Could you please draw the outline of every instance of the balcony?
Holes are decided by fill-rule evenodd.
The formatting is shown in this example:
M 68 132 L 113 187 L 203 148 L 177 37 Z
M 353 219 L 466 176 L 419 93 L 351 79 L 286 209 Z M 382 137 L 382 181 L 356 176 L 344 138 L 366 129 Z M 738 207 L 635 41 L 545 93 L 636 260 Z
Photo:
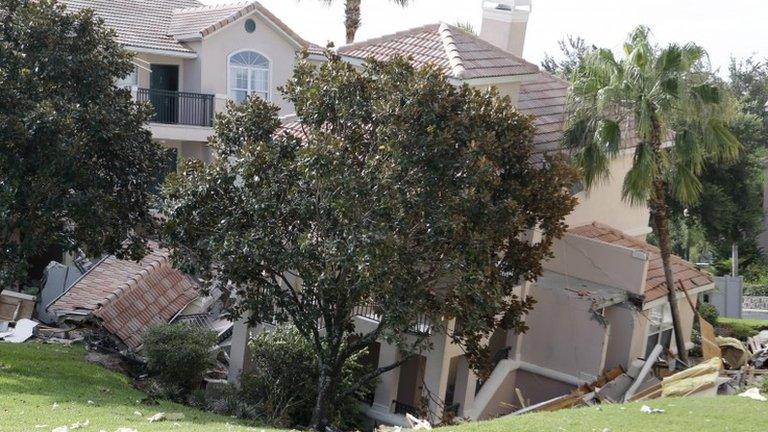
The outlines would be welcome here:
M 148 102 L 155 108 L 155 113 L 150 122 L 171 125 L 180 125 L 206 127 L 212 127 L 215 110 L 215 95 L 142 88 L 137 88 L 136 93 L 136 100 L 142 102 Z

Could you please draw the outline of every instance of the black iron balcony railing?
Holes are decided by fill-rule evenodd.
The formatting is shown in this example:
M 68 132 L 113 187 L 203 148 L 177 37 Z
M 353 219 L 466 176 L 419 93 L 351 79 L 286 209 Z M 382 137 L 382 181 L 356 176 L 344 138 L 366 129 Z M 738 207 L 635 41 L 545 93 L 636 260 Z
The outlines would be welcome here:
M 137 100 L 141 102 L 148 102 L 155 108 L 155 113 L 151 121 L 166 124 L 175 124 L 210 127 L 213 123 L 214 111 L 214 95 L 153 89 L 139 88 L 137 92 Z
M 363 317 L 376 322 L 381 322 L 381 317 L 372 306 L 366 305 L 358 306 L 353 310 L 353 315 Z M 409 331 L 416 334 L 431 334 L 432 328 L 430 321 L 426 316 L 420 315 Z

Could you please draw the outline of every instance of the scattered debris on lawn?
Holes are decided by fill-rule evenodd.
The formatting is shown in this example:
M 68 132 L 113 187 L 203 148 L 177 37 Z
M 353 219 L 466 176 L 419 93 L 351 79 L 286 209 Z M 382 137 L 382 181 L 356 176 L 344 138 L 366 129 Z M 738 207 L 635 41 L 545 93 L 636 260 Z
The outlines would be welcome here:
M 163 421 L 179 421 L 184 419 L 185 415 L 182 413 L 169 413 L 159 412 L 148 418 L 147 420 L 151 423 Z
M 432 428 L 431 424 L 428 421 L 416 418 L 416 417 L 409 413 L 406 413 L 406 420 L 408 424 L 412 430 L 431 430 Z
M 13 330 L 10 330 L 0 333 L 0 340 L 13 343 L 22 343 L 33 337 L 35 328 L 38 324 L 37 322 L 24 318 L 16 322 Z
M 665 411 L 664 409 L 654 408 L 649 407 L 651 406 L 643 405 L 640 410 L 642 413 L 653 414 L 664 413 Z
M 761 395 L 759 389 L 753 387 L 738 395 L 738 396 L 743 397 L 749 398 L 754 400 L 763 401 L 768 401 L 766 397 Z

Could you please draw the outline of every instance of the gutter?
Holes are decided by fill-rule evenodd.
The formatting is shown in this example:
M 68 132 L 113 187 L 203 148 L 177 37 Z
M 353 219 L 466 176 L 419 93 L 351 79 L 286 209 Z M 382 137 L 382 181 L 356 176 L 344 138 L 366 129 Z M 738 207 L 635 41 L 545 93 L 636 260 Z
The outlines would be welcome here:
M 148 48 L 139 47 L 127 45 L 124 45 L 124 48 L 129 51 L 137 53 L 150 54 L 160 55 L 165 56 L 186 59 L 196 59 L 198 56 L 198 54 L 194 52 L 187 52 L 168 50 Z
M 688 295 L 697 295 L 703 292 L 714 290 L 716 288 L 716 284 L 713 281 L 712 283 L 687 290 Z M 666 294 L 662 297 L 646 303 L 643 306 L 643 310 L 647 310 L 660 305 L 667 303 L 667 296 Z M 678 291 L 676 297 L 677 300 L 685 299 L 686 294 Z

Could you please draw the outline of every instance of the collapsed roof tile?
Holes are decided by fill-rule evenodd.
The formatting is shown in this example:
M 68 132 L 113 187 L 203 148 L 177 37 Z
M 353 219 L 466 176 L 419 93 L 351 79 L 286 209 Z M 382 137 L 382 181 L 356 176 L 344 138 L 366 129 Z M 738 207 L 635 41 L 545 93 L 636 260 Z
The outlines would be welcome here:
M 197 285 L 190 277 L 173 268 L 168 258 L 168 251 L 153 245 L 152 251 L 139 262 L 119 259 L 110 255 L 95 265 L 66 292 L 47 307 L 61 320 L 73 315 L 81 316 L 85 315 L 98 318 L 106 329 L 131 348 L 140 347 L 142 334 L 152 325 L 168 321 L 177 313 L 198 296 Z

